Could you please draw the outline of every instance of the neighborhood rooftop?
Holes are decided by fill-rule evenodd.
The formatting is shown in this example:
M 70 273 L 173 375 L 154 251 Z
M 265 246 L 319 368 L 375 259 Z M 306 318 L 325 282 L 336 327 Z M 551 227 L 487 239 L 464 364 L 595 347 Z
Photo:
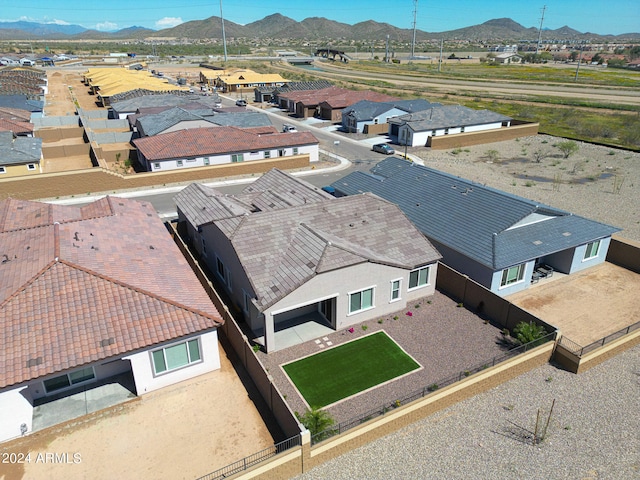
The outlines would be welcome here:
M 0 388 L 140 350 L 170 340 L 213 329 L 222 323 L 220 316 L 149 203 L 112 197 L 106 197 L 83 207 L 53 205 L 12 199 L 0 201 L 0 344 Z
M 485 266 L 498 270 L 578 245 L 609 236 L 619 229 L 542 204 L 457 177 L 440 171 L 392 157 L 382 161 L 368 173 L 355 171 L 333 184 L 336 189 L 350 195 L 366 192 L 372 192 L 398 205 L 413 223 L 433 241 L 446 245 L 456 251 L 461 252 Z
M 512 120 L 511 118 L 501 114 L 487 110 L 477 110 L 458 105 L 434 105 L 432 108 L 394 118 L 389 119 L 389 124 L 402 124 L 407 123 L 412 130 L 417 131 L 421 131 L 444 128 L 455 126 L 463 127 L 472 125 L 487 124 L 498 122 L 504 122 Z

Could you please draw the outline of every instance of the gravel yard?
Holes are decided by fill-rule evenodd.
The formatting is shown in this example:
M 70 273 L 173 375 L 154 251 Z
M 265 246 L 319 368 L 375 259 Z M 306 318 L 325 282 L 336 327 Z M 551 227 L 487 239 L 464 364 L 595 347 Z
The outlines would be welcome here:
M 352 480 L 357 478 L 378 479 L 527 479 L 531 480 L 566 479 L 639 479 L 640 472 L 640 350 L 638 346 L 580 375 L 574 375 L 550 365 L 543 366 L 491 390 L 457 404 L 394 433 L 341 456 L 295 478 L 299 480 L 334 479 Z M 534 429 L 538 408 L 545 422 L 554 399 L 555 404 L 545 441 L 534 447 L 527 438 Z
M 413 302 L 407 308 L 392 315 L 365 322 L 356 326 L 353 333 L 346 331 L 339 331 L 327 336 L 328 340 L 320 343 L 309 342 L 268 354 L 260 353 L 260 360 L 272 376 L 281 393 L 285 395 L 292 410 L 302 413 L 308 408 L 280 366 L 285 363 L 319 352 L 330 346 L 336 346 L 382 329 L 406 352 L 421 365 L 421 369 L 360 394 L 356 395 L 325 408 L 340 423 L 380 406 L 406 397 L 423 388 L 486 363 L 491 364 L 492 359 L 505 353 L 507 349 L 502 343 L 501 328 L 488 323 L 469 310 L 458 307 L 454 300 L 437 291 L 432 295 Z
M 434 168 L 589 218 L 622 228 L 621 236 L 640 241 L 640 153 L 577 142 L 578 150 L 565 159 L 557 145 L 566 140 L 546 135 L 539 135 L 511 141 L 499 142 L 446 151 L 415 149 L 412 153 L 423 159 L 426 166 Z M 538 163 L 535 156 L 542 157 Z

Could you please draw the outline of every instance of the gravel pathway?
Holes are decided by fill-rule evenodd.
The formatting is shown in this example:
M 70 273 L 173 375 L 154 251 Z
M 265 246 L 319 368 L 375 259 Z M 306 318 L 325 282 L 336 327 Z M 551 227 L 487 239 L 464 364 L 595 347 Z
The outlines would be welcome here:
M 600 479 L 627 480 L 640 479 L 640 345 L 580 375 L 574 375 L 550 365 L 543 366 L 480 395 L 464 401 L 396 432 L 339 457 L 295 478 L 299 480 L 342 479 L 481 479 Z M 535 447 L 525 439 L 526 430 L 533 431 L 538 409 L 542 409 L 545 422 L 554 399 L 555 405 L 545 440 Z

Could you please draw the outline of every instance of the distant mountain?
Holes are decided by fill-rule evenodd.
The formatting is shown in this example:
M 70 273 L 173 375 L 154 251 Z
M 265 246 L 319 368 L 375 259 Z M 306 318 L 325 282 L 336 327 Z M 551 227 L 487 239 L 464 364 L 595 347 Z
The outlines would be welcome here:
M 347 41 L 365 41 L 384 40 L 388 35 L 390 40 L 398 42 L 410 42 L 413 36 L 412 29 L 401 29 L 387 23 L 382 23 L 371 20 L 351 25 L 319 17 L 310 17 L 299 22 L 277 13 L 246 25 L 240 25 L 228 20 L 224 21 L 226 39 L 274 39 L 307 40 L 312 42 Z M 140 27 L 130 27 L 114 32 L 102 32 L 87 29 L 78 25 L 41 24 L 30 22 L 0 22 L 0 39 L 57 39 L 100 40 L 140 39 L 157 37 L 191 39 L 222 39 L 222 23 L 220 17 L 213 16 L 202 20 L 186 22 L 175 27 L 156 31 Z M 525 27 L 509 18 L 501 18 L 487 21 L 481 24 L 444 32 L 432 32 L 416 31 L 417 41 L 446 39 L 450 40 L 457 39 L 474 41 L 513 42 L 524 40 L 537 40 L 539 30 L 535 27 Z M 587 40 L 594 42 L 605 41 L 640 41 L 640 32 L 614 36 L 579 32 L 567 26 L 554 30 L 543 30 L 542 39 L 550 41 Z
M 50 23 L 45 24 L 33 22 L 21 21 L 17 21 L 13 22 L 0 22 L 0 32 L 7 29 L 12 30 L 16 30 L 22 32 L 22 38 L 55 37 L 62 37 L 74 35 L 81 33 L 87 30 L 86 28 L 78 25 L 66 25 Z M 10 38 L 3 35 L 1 36 L 4 38 Z

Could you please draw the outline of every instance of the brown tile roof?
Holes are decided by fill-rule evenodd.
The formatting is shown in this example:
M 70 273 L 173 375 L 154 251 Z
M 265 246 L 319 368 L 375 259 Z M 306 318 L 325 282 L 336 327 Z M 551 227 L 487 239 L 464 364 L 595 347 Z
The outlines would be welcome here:
M 191 334 L 212 329 L 220 325 L 222 319 L 149 203 L 108 196 L 85 207 L 61 206 L 9 199 L 0 202 L 0 346 L 0 388 L 111 357 L 119 356 Z M 103 347 L 100 341 L 114 339 L 110 345 Z
M 14 135 L 26 134 L 33 133 L 34 129 L 34 125 L 32 123 L 19 121 L 9 120 L 0 118 L 0 131 L 10 131 L 14 133 Z
M 213 127 L 192 129 L 135 139 L 133 143 L 148 161 L 190 157 L 251 151 L 317 144 L 318 139 L 309 132 L 285 133 L 257 133 L 249 129 L 242 129 L 234 127 Z
M 6 107 L 0 107 L 0 119 L 16 121 L 21 122 L 30 122 L 31 116 L 31 112 L 21 109 L 17 109 Z
M 361 91 L 349 91 L 344 94 L 333 96 L 320 103 L 325 104 L 334 109 L 340 109 L 345 108 L 358 102 L 364 100 L 379 102 L 389 102 L 399 100 L 399 98 L 367 90 Z

